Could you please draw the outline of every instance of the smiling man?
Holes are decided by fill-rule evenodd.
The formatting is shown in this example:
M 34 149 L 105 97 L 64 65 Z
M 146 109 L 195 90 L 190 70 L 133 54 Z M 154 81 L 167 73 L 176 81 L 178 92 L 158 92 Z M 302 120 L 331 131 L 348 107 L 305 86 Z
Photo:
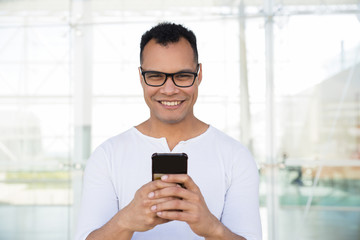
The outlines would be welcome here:
M 249 152 L 240 143 L 195 117 L 193 108 L 198 96 L 198 89 L 202 80 L 202 65 L 198 63 L 198 54 L 195 35 L 189 30 L 180 25 L 169 23 L 161 23 L 148 31 L 141 37 L 139 77 L 143 90 L 145 101 L 151 111 L 149 119 L 137 126 L 106 141 L 96 149 L 88 161 L 84 176 L 84 183 L 82 205 L 80 213 L 76 239 L 147 239 L 151 240 L 192 239 L 261 239 L 261 227 L 259 213 L 258 184 L 259 179 L 255 163 Z M 188 156 L 188 174 L 167 174 L 159 180 L 151 181 L 151 157 L 154 152 L 173 153 L 185 152 Z

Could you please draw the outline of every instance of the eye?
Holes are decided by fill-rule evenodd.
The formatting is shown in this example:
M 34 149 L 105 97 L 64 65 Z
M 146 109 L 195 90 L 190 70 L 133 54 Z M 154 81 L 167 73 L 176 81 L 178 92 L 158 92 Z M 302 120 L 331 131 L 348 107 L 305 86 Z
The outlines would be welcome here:
M 193 78 L 194 76 L 192 74 L 188 73 L 179 73 L 175 75 L 175 78 L 178 80 L 188 80 Z
M 146 73 L 145 76 L 147 79 L 154 79 L 154 80 L 158 79 L 162 79 L 164 78 L 164 74 L 158 73 Z

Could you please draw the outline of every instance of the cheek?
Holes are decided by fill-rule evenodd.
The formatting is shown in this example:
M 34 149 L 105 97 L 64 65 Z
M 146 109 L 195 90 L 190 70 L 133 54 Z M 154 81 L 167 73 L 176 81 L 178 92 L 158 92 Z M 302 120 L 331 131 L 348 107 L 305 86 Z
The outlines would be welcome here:
M 196 100 L 198 93 L 198 89 L 197 88 L 194 88 L 190 90 L 189 88 L 189 91 L 186 91 L 186 94 L 190 96 Z
M 156 90 L 151 89 L 147 88 L 144 88 L 143 91 L 145 100 L 147 101 L 151 101 L 152 97 L 156 94 Z

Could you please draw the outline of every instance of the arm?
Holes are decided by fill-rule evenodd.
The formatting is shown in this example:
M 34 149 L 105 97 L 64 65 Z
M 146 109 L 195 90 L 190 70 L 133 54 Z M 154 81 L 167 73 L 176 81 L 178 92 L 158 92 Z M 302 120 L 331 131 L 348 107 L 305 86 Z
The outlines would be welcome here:
M 244 148 L 239 148 L 234 151 L 233 162 L 229 176 L 230 182 L 227 192 L 221 220 L 223 224 L 234 232 L 249 240 L 260 240 L 262 237 L 260 216 L 259 209 L 259 176 L 256 164 L 248 150 Z
M 204 239 L 208 240 L 247 240 L 241 236 L 238 235 L 232 232 L 219 221 L 219 227 L 216 233 L 213 237 L 208 237 Z
M 176 220 L 187 222 L 194 233 L 208 240 L 219 240 L 226 239 L 243 240 L 244 238 L 232 232 L 221 223 L 208 209 L 199 188 L 187 174 L 179 174 L 177 175 L 171 175 L 163 176 L 161 180 L 171 183 L 183 183 L 187 189 L 185 189 L 178 186 L 155 190 L 153 198 L 175 197 L 173 200 L 160 203 L 152 206 L 151 209 L 158 216 L 163 219 Z
M 105 225 L 94 231 L 90 233 L 86 240 L 107 239 L 109 240 L 114 239 L 123 239 L 121 240 L 131 239 L 132 235 L 137 231 L 146 231 L 151 229 L 155 227 L 156 225 L 168 222 L 168 220 L 157 218 L 155 214 L 151 213 L 150 209 L 150 205 L 160 203 L 165 199 L 149 200 L 148 196 L 148 192 L 153 191 L 164 186 L 169 186 L 160 181 L 155 182 L 151 182 L 145 185 L 137 191 L 134 198 L 129 205 L 117 212 L 114 217 L 109 220 Z
M 115 239 L 130 240 L 132 237 L 134 232 L 128 229 L 127 229 L 123 226 L 116 224 L 122 222 L 121 219 L 121 214 L 116 214 L 113 218 L 102 227 L 90 233 L 86 239 L 87 240 L 88 240 L 109 239 L 107 240 Z
M 93 231 L 101 227 L 113 217 L 118 211 L 117 195 L 116 195 L 109 171 L 108 164 L 108 160 L 105 151 L 99 146 L 92 154 L 87 162 L 86 168 L 84 172 L 82 192 L 82 197 L 76 231 L 75 240 L 84 240 Z
M 80 211 L 77 229 L 76 240 L 93 239 L 130 239 L 135 231 L 146 231 L 158 225 L 169 221 L 169 220 L 158 218 L 150 209 L 151 206 L 173 198 L 151 199 L 148 196 L 149 193 L 161 188 L 175 186 L 173 183 L 166 183 L 160 180 L 148 183 L 141 187 L 135 194 L 134 198 L 127 206 L 120 210 L 118 208 L 117 198 L 113 183 L 109 173 L 109 169 L 105 152 L 99 147 L 92 155 L 89 160 L 85 172 L 82 199 L 82 203 Z
M 177 186 L 172 183 L 168 183 L 159 180 L 145 184 L 136 193 L 133 200 L 127 206 L 116 213 L 114 217 L 109 220 L 105 225 L 90 233 L 86 240 L 108 239 L 109 240 L 116 239 L 127 240 L 131 238 L 135 232 L 140 232 L 147 231 L 153 228 L 157 225 L 169 222 L 169 220 L 157 217 L 156 214 L 151 211 L 151 206 L 155 204 L 159 204 L 166 201 L 170 201 L 174 198 L 168 197 L 156 199 L 152 199 L 148 196 L 150 192 L 168 187 L 172 187 Z
M 255 162 L 248 150 L 240 146 L 233 151 L 231 163 L 227 169 L 227 173 L 229 184 L 225 197 L 223 210 L 220 221 L 209 212 L 202 195 L 195 183 L 188 176 L 174 175 L 169 175 L 169 179 L 164 179 L 164 181 L 178 183 L 183 183 L 188 182 L 185 185 L 187 189 L 177 188 L 178 189 L 171 188 L 160 190 L 155 193 L 155 196 L 161 197 L 168 196 L 176 196 L 186 201 L 178 200 L 161 204 L 154 209 L 157 214 L 166 219 L 178 220 L 187 222 L 191 228 L 195 233 L 208 239 L 236 239 L 259 240 L 262 238 L 260 217 L 259 210 L 259 177 L 257 168 Z M 183 212 L 173 211 L 168 211 L 172 209 L 181 209 Z

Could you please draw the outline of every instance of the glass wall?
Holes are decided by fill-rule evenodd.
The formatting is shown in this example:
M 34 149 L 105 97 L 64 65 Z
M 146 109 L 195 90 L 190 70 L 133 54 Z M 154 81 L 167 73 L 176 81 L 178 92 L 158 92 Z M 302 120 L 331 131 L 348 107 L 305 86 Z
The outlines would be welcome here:
M 12 1 L 1 1 L 0 6 L 0 226 L 0 239 L 70 239 L 71 206 L 73 202 L 70 164 L 71 160 L 73 129 L 70 69 L 70 40 L 69 29 L 66 19 L 68 15 L 68 3 L 61 6 L 45 7 L 39 1 L 31 3 Z
M 260 195 L 264 239 L 359 239 L 360 213 L 360 10 L 357 1 L 201 1 L 133 1 L 49 1 L 39 0 L 35 1 L 0 1 L 0 239 L 26 240 L 41 239 L 72 239 L 81 193 L 82 173 L 88 157 L 95 147 L 108 138 L 144 121 L 148 116 L 148 110 L 144 102 L 137 69 L 139 65 L 139 44 L 142 33 L 160 21 L 172 21 L 184 24 L 196 33 L 198 40 L 199 56 L 203 66 L 203 78 L 195 111 L 198 117 L 239 140 L 251 150 L 258 164 L 261 178 Z

